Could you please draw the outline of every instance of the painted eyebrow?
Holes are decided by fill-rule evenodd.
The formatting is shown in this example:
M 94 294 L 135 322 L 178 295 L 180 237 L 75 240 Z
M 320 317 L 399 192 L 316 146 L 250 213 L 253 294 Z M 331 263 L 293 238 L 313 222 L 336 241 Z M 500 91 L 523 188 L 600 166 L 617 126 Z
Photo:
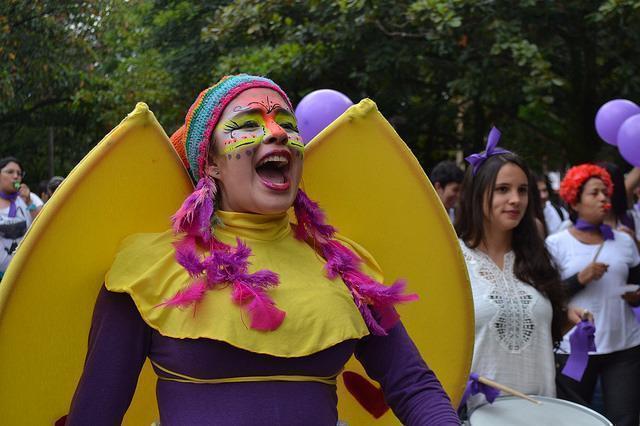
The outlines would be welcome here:
M 265 110 L 261 108 L 252 107 L 245 109 L 243 109 L 237 112 L 230 118 L 233 119 L 241 118 L 247 115 L 260 114 Z M 276 115 L 278 114 L 282 114 L 292 118 L 296 117 L 288 110 L 284 108 L 280 107 L 276 107 L 273 111 Z

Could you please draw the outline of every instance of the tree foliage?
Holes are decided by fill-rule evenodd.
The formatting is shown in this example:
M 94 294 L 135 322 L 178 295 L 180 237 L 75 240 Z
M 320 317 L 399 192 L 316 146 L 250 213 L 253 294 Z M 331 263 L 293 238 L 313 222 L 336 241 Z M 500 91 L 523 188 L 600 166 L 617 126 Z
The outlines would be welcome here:
M 57 173 L 64 173 L 140 100 L 147 101 L 169 133 L 180 125 L 196 93 L 226 74 L 240 72 L 264 74 L 283 84 L 294 102 L 316 88 L 334 88 L 356 100 L 371 97 L 425 166 L 451 156 L 458 148 L 467 152 L 480 150 L 492 123 L 503 129 L 502 145 L 523 154 L 533 166 L 563 167 L 567 164 L 618 155 L 598 139 L 592 123 L 598 107 L 611 98 L 628 98 L 640 103 L 640 0 L 569 0 L 564 2 L 521 0 L 511 2 L 447 0 L 283 0 L 276 2 L 253 0 L 198 2 L 182 0 L 6 1 L 0 7 L 0 133 L 2 154 L 17 154 L 43 177 L 46 173 L 46 127 L 55 128 Z

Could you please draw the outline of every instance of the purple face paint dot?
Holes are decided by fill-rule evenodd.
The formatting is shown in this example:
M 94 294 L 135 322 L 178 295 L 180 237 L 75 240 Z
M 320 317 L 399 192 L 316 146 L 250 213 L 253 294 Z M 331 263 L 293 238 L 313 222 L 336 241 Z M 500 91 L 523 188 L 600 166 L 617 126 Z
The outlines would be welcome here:
M 251 156 L 253 152 L 252 149 L 247 149 L 245 152 L 247 156 Z
M 241 155 L 240 154 L 236 154 L 236 158 L 238 161 L 241 157 Z
M 228 154 L 228 160 L 231 160 L 232 159 L 232 155 L 230 154 Z

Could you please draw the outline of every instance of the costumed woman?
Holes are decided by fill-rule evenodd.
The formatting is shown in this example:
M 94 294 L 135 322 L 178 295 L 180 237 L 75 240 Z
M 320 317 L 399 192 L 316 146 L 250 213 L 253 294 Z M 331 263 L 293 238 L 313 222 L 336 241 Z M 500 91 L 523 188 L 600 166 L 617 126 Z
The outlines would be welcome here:
M 28 186 L 22 183 L 23 169 L 20 162 L 15 157 L 7 157 L 0 160 L 0 267 L 0 280 L 4 274 L 18 247 L 37 212 L 37 207 L 32 200 Z
M 640 403 L 640 326 L 632 308 L 640 305 L 640 293 L 626 283 L 640 284 L 640 259 L 637 247 L 632 237 L 603 223 L 611 206 L 610 197 L 614 190 L 610 176 L 604 168 L 590 164 L 584 164 L 570 168 L 561 183 L 560 195 L 569 206 L 574 226 L 547 238 L 547 245 L 561 273 L 572 303 L 579 304 L 594 313 L 596 327 L 595 340 L 596 351 L 589 354 L 587 367 L 580 382 L 561 375 L 557 379 L 559 397 L 586 405 L 590 404 L 596 380 L 600 377 L 603 391 L 605 414 L 615 425 L 637 425 L 639 421 Z M 559 349 L 561 353 L 557 356 L 561 369 L 571 351 L 567 334 Z
M 484 152 L 466 157 L 471 166 L 467 170 L 462 187 L 460 210 L 455 226 L 469 274 L 473 294 L 475 314 L 475 343 L 471 370 L 473 374 L 489 378 L 526 394 L 555 397 L 555 367 L 553 355 L 554 344 L 562 338 L 562 330 L 581 320 L 582 308 L 566 310 L 559 274 L 554 267 L 537 226 L 531 200 L 535 182 L 523 160 L 515 154 L 496 146 L 501 133 L 493 127 Z M 487 402 L 486 395 L 479 393 L 468 398 L 466 407 L 469 412 Z
M 266 78 L 244 75 L 226 77 L 200 94 L 188 112 L 184 125 L 170 138 L 197 186 L 173 218 L 174 230 L 159 234 L 137 234 L 126 239 L 115 259 L 96 302 L 85 367 L 71 405 L 68 425 L 111 425 L 120 422 L 130 402 L 141 367 L 148 356 L 158 376 L 157 397 L 162 425 L 206 424 L 211 425 L 335 425 L 337 421 L 336 377 L 353 352 L 371 377 L 380 382 L 388 404 L 404 425 L 458 424 L 457 417 L 437 378 L 424 362 L 398 319 L 393 304 L 414 298 L 404 293 L 402 281 L 388 287 L 379 284 L 382 277 L 374 260 L 362 247 L 337 235 L 334 228 L 324 222 L 323 212 L 298 187 L 302 172 L 303 146 L 290 102 L 280 87 Z M 294 206 L 297 225 L 291 225 L 287 211 Z

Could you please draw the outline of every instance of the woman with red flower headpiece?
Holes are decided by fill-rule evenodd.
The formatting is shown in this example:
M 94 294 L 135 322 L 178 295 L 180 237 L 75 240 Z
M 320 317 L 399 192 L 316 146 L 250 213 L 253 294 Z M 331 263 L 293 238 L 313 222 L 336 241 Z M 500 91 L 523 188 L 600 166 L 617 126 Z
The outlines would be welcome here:
M 595 318 L 595 351 L 590 350 L 588 364 L 580 382 L 563 375 L 557 375 L 558 397 L 589 405 L 598 376 L 602 383 L 606 415 L 617 425 L 638 425 L 640 410 L 640 326 L 632 308 L 640 305 L 640 293 L 637 287 L 627 283 L 640 283 L 640 258 L 635 242 L 627 233 L 612 229 L 603 222 L 611 206 L 610 202 L 613 186 L 610 175 L 604 168 L 590 164 L 583 164 L 569 169 L 560 186 L 560 195 L 570 207 L 570 213 L 575 226 L 546 238 L 547 246 L 560 270 L 572 304 L 580 305 L 592 312 Z M 570 351 L 570 332 L 565 335 L 557 356 L 560 369 L 566 364 Z

